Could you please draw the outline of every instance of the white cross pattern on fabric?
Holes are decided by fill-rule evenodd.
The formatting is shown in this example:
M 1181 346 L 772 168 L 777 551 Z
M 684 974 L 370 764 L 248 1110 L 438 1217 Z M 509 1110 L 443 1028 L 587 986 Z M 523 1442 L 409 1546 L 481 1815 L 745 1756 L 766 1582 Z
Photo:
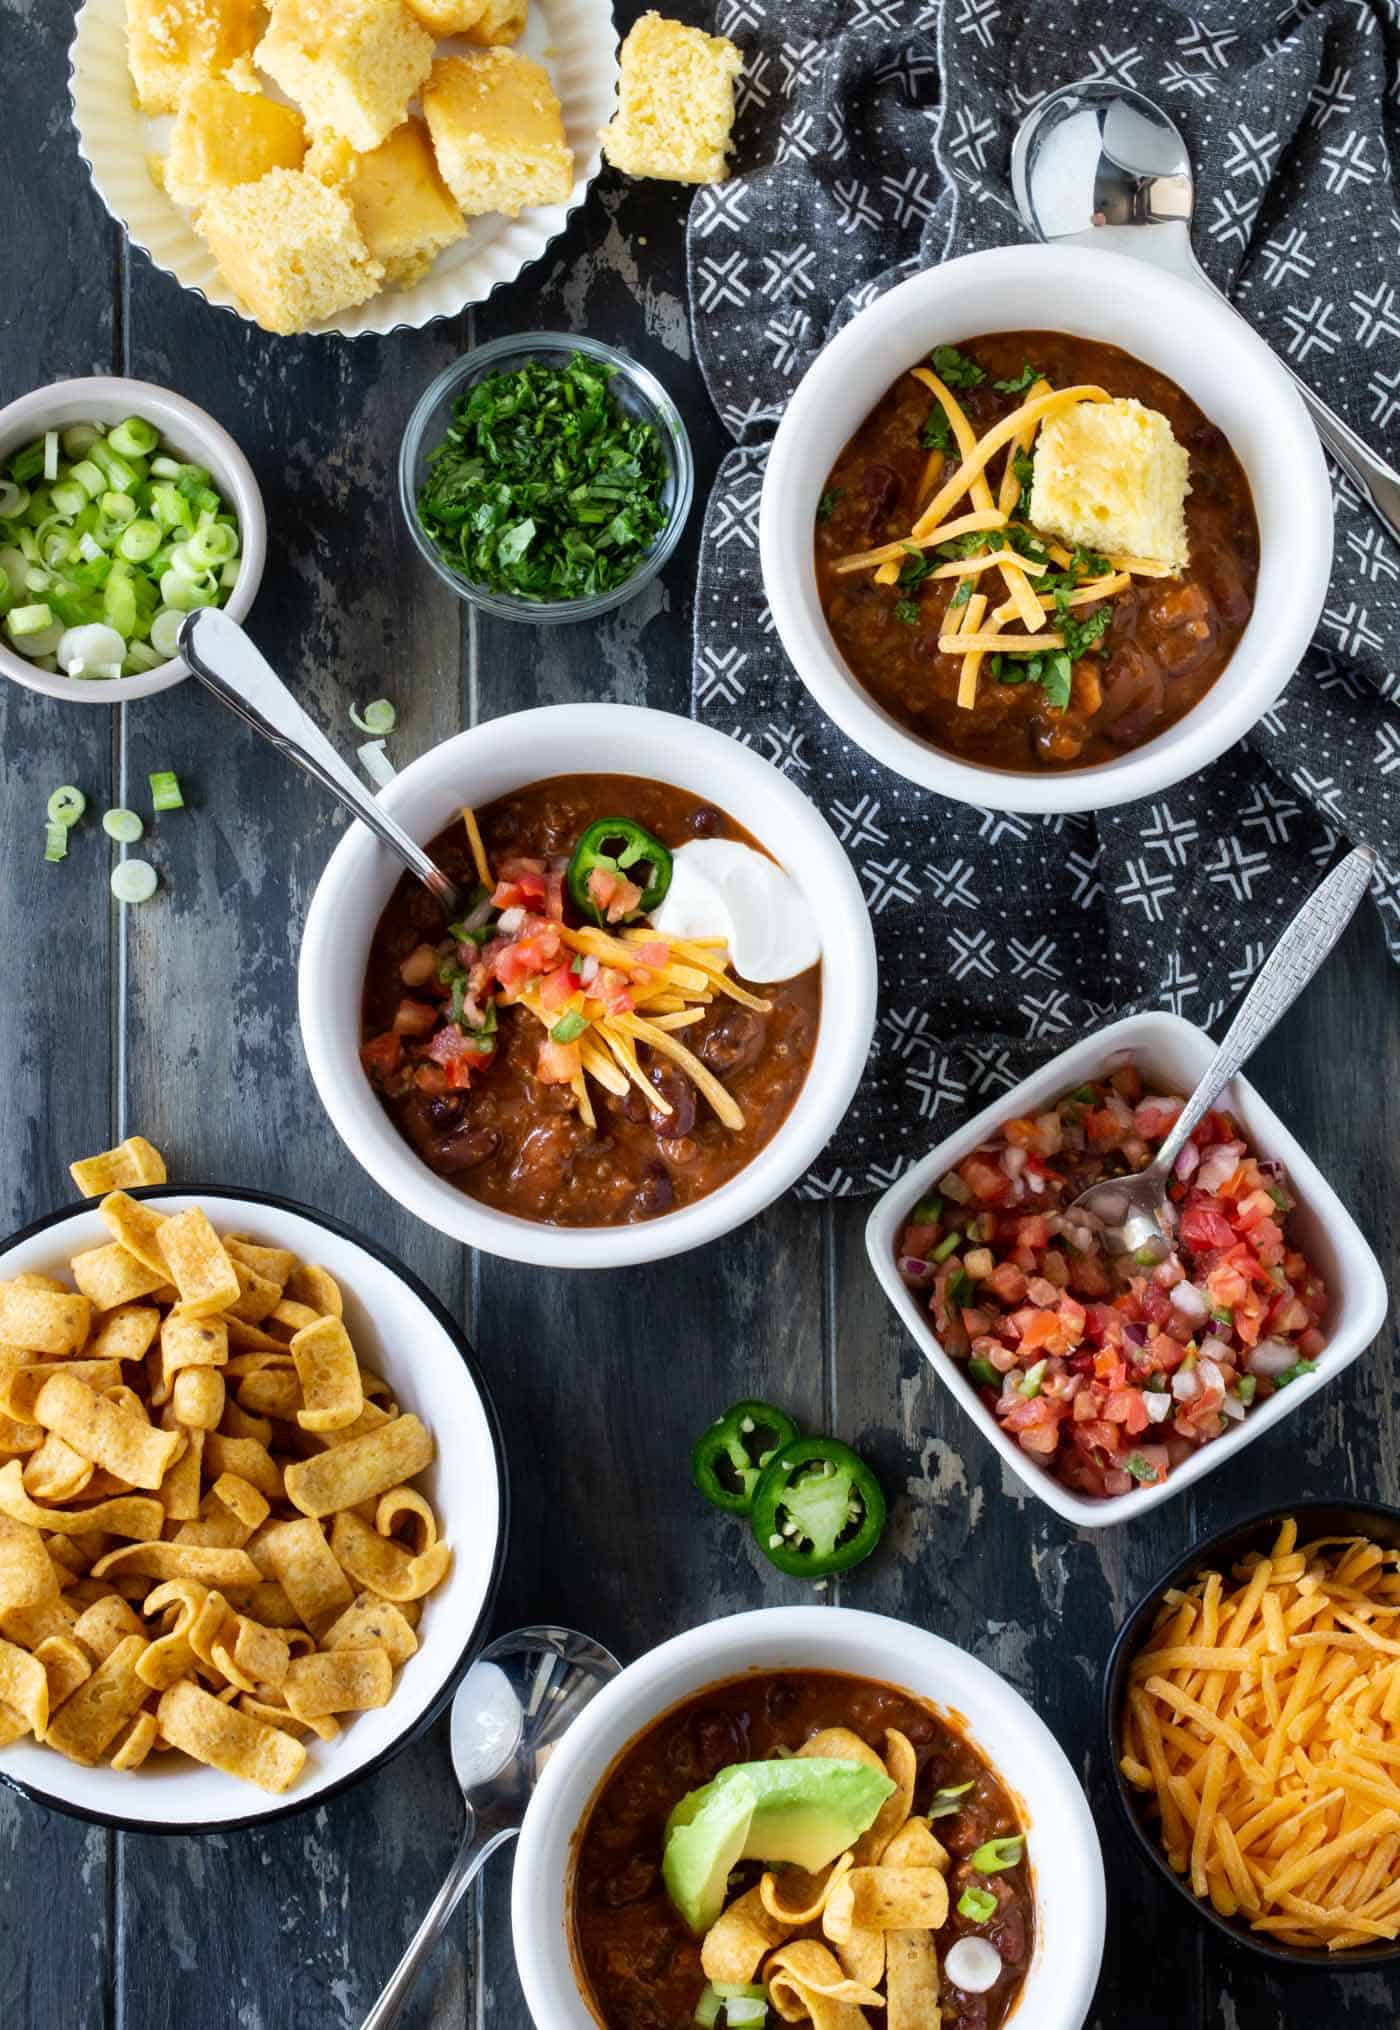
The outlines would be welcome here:
M 815 271 L 816 251 L 805 244 L 764 254 L 762 260 L 765 274 L 758 293 L 765 299 L 776 300 L 790 294 L 807 296 L 817 287 Z
M 979 815 L 978 836 L 994 846 L 1005 840 L 1026 841 L 1031 835 L 1031 827 L 1025 819 L 1010 813 L 990 811 L 974 806 Z
M 916 900 L 920 891 L 911 874 L 908 861 L 892 858 L 886 862 L 866 861 L 859 870 L 866 887 L 867 904 L 872 914 L 881 915 L 891 902 L 907 903 Z
M 1178 39 L 1177 46 L 1185 58 L 1198 60 L 1204 67 L 1225 70 L 1230 48 L 1239 40 L 1237 33 L 1226 31 L 1212 31 L 1195 21 L 1189 24 L 1189 34 Z
M 1135 82 L 1135 73 L 1143 61 L 1143 52 L 1133 44 L 1119 50 L 1113 50 L 1104 42 L 1090 50 L 1086 76 L 1109 83 L 1120 84 L 1131 88 Z
M 1384 532 L 1373 522 L 1362 527 L 1345 531 L 1345 541 L 1362 576 L 1373 582 L 1400 576 L 1400 562 Z M 1395 399 L 1400 409 L 1400 392 Z M 1400 384 L 1400 369 L 1396 380 Z
M 1038 1000 L 1028 995 L 1017 1004 L 1017 1011 L 1026 1019 L 1028 1038 L 1034 1039 L 1041 1036 L 1061 1033 L 1071 1027 L 1070 996 L 1067 991 L 1050 987 Z
M 761 485 L 753 484 L 747 493 L 718 497 L 708 532 L 716 547 L 721 549 L 736 540 L 746 549 L 757 549 L 757 523 L 761 497 Z
M 790 725 L 780 727 L 770 722 L 764 730 L 762 737 L 768 749 L 768 759 L 786 775 L 791 772 L 810 773 L 810 765 L 801 753 L 805 735 L 801 730 Z
M 782 41 L 777 52 L 779 64 L 783 72 L 783 89 L 789 94 L 814 82 L 831 47 L 830 43 L 809 37 L 799 42 Z
M 750 193 L 741 181 L 705 186 L 698 192 L 691 214 L 692 227 L 700 237 L 707 238 L 721 227 L 736 232 L 751 225 L 750 214 L 743 208 Z
M 1292 772 L 1292 780 L 1314 803 L 1318 805 L 1341 827 L 1343 823 L 1341 804 L 1342 790 L 1333 777 L 1316 775 L 1305 766 L 1301 765 Z
M 882 1027 L 892 1031 L 891 1039 L 886 1048 L 889 1054 L 900 1060 L 908 1060 L 919 1050 L 929 1055 L 933 1047 L 926 1034 L 930 1020 L 928 1010 L 916 1007 L 901 1011 L 889 1010 L 882 1019 Z
M 958 858 L 947 871 L 931 866 L 926 866 L 924 872 L 940 904 L 966 907 L 974 909 L 980 907 L 980 900 L 972 885 L 975 869 L 971 863 Z
M 1375 764 L 1382 775 L 1390 775 L 1400 771 L 1400 728 L 1392 725 L 1380 725 L 1375 730 L 1376 747 L 1375 754 Z
M 1165 921 L 1165 903 L 1167 898 L 1175 894 L 1175 882 L 1168 873 L 1153 870 L 1144 856 L 1139 862 L 1127 861 L 1125 870 L 1126 878 L 1113 892 L 1128 906 L 1142 908 L 1148 921 L 1159 923 Z
M 998 969 L 994 957 L 996 942 L 987 930 L 966 931 L 956 928 L 948 932 L 945 939 L 950 955 L 948 963 L 952 978 L 960 981 L 975 972 L 989 978 L 996 977 Z
M 738 674 L 748 660 L 748 654 L 736 647 L 721 651 L 707 646 L 700 651 L 697 661 L 696 696 L 699 703 L 705 705 L 716 703 L 732 707 L 745 693 L 745 686 Z
M 831 196 L 837 208 L 837 224 L 842 233 L 852 233 L 862 226 L 877 228 L 882 224 L 882 215 L 865 185 L 856 178 L 836 181 L 832 187 Z
M 1253 901 L 1254 884 L 1266 878 L 1273 870 L 1270 856 L 1262 850 L 1247 850 L 1236 837 L 1231 836 L 1219 840 L 1217 859 L 1206 864 L 1205 871 L 1209 880 L 1228 889 L 1234 900 L 1242 902 Z
M 993 46 L 992 27 L 1001 18 L 1001 10 L 996 0 L 960 0 L 960 8 L 953 24 L 960 34 L 973 36 L 984 47 L 990 50 Z
M 1310 98 L 1311 124 L 1318 129 L 1323 129 L 1331 118 L 1343 116 L 1355 104 L 1356 94 L 1350 89 L 1351 70 L 1350 66 L 1336 66 L 1328 78 L 1319 80 Z
M 1215 195 L 1212 200 L 1212 217 L 1208 223 L 1208 230 L 1212 238 L 1224 241 L 1238 240 L 1242 249 L 1247 245 L 1254 219 L 1259 207 L 1259 198 L 1251 193 L 1226 190 Z
M 1008 949 L 1013 977 L 1033 978 L 1037 973 L 1043 973 L 1049 981 L 1063 978 L 1063 969 L 1052 961 L 1058 942 L 1046 935 L 1042 935 L 1032 940 L 1010 939 Z
M 1199 996 L 1199 975 L 1186 972 L 1180 950 L 1173 950 L 1169 955 L 1166 969 L 1158 990 L 1165 1005 L 1178 1015 L 1183 1014 L 1185 1001 Z
M 748 301 L 752 292 L 745 280 L 747 261 L 742 251 L 736 250 L 723 258 L 706 258 L 698 264 L 697 275 L 700 291 L 700 305 L 703 310 L 712 310 L 726 304 L 741 307 Z
M 1348 602 L 1344 612 L 1338 607 L 1325 608 L 1320 624 L 1335 633 L 1339 647 L 1345 654 L 1359 654 L 1368 649 L 1377 649 L 1383 645 L 1383 638 L 1369 622 L 1368 611 L 1354 602 Z
M 1167 91 L 1186 91 L 1199 100 L 1213 96 L 1217 88 L 1217 79 L 1208 72 L 1190 71 L 1182 64 L 1173 60 L 1166 63 L 1161 74 L 1161 81 Z
M 763 330 L 763 341 L 772 348 L 773 365 L 776 372 L 790 376 L 794 370 L 803 364 L 806 352 L 814 339 L 813 321 L 805 310 L 794 308 L 771 319 Z
M 1327 356 L 1335 353 L 1341 342 L 1341 334 L 1331 327 L 1332 307 L 1319 295 L 1314 295 L 1310 306 L 1294 305 L 1286 306 L 1281 314 L 1291 333 L 1287 349 L 1288 355 L 1301 363 L 1307 360 L 1315 349 Z
M 1352 130 L 1339 143 L 1325 151 L 1323 159 L 1327 189 L 1335 194 L 1343 193 L 1351 182 L 1374 183 L 1379 175 L 1379 167 L 1367 158 L 1364 136 Z
M 966 1097 L 966 1084 L 957 1079 L 942 1060 L 922 1071 L 910 1071 L 904 1078 L 904 1086 L 918 1096 L 920 1119 L 933 1119 L 944 1104 L 959 1108 Z
M 1082 909 L 1088 909 L 1094 901 L 1103 897 L 1104 892 L 1100 876 L 1101 852 L 1097 847 L 1090 853 L 1071 852 L 1066 858 L 1066 868 L 1074 883 L 1072 901 Z
M 962 1051 L 975 1067 L 973 1090 L 980 1093 L 996 1090 L 1008 1090 L 1017 1083 L 1021 1073 L 1014 1067 L 1008 1047 L 999 1043 L 979 1044 L 969 1041 L 962 1044 Z
M 1268 184 L 1281 143 L 1275 134 L 1255 136 L 1246 124 L 1230 130 L 1228 138 L 1231 151 L 1225 165 L 1226 173 L 1232 177 L 1248 176 L 1255 180 L 1262 191 Z
M 980 117 L 962 105 L 954 109 L 954 132 L 948 144 L 949 152 L 953 157 L 972 164 L 979 170 L 985 168 L 988 148 L 996 133 L 995 122 L 989 117 Z
M 1287 845 L 1293 822 L 1301 817 L 1302 809 L 1298 803 L 1284 795 L 1262 778 L 1256 785 L 1251 798 L 1239 813 L 1242 828 L 1260 830 L 1269 843 L 1275 845 Z
M 1262 964 L 1265 956 L 1265 946 L 1262 940 L 1246 941 L 1240 960 L 1230 968 L 1228 976 L 1231 989 L 1236 993 L 1242 992 Z
M 762 109 L 771 101 L 772 90 L 767 78 L 771 60 L 768 52 L 757 50 L 746 55 L 744 65 L 735 82 L 736 115 L 742 115 L 755 108 Z M 732 185 L 707 187 L 712 189 L 733 188 Z
M 1166 801 L 1153 805 L 1140 833 L 1141 841 L 1148 849 L 1163 852 L 1168 865 L 1187 866 L 1189 858 L 1189 850 L 1199 836 L 1199 826 L 1194 818 L 1176 819 Z
M 1360 290 L 1353 293 L 1350 306 L 1358 321 L 1355 335 L 1358 343 L 1368 349 L 1380 338 L 1400 338 L 1400 310 L 1397 306 L 1395 287 L 1382 280 L 1370 295 Z
M 889 843 L 889 833 L 875 823 L 880 810 L 879 800 L 871 796 L 863 796 L 856 802 L 848 806 L 834 800 L 830 808 L 830 814 L 842 843 L 853 849 L 865 844 L 883 846 Z
M 885 175 L 881 177 L 881 190 L 889 201 L 893 222 L 901 227 L 913 219 L 926 220 L 931 217 L 938 201 L 938 186 L 930 172 L 911 166 L 901 176 Z
M 1400 413 L 1400 367 L 1388 376 L 1378 372 L 1371 377 L 1368 383 L 1368 392 L 1372 398 L 1370 414 L 1372 423 L 1384 428 Z
M 1293 277 L 1308 277 L 1316 265 L 1314 257 L 1302 251 L 1308 237 L 1306 229 L 1295 227 L 1282 234 L 1265 241 L 1261 250 L 1264 278 L 1271 288 L 1276 288 Z

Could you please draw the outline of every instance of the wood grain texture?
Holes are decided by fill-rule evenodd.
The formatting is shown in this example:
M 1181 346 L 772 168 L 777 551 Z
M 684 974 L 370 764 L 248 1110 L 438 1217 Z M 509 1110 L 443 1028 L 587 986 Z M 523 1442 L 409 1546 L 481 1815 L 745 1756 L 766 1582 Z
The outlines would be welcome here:
M 1093 2021 L 1104 2030 L 1273 2030 L 1321 2007 L 1365 2030 L 1394 2026 L 1397 1985 L 1380 1975 L 1279 1980 L 1220 1946 L 1162 1895 L 1116 1827 L 1097 1730 L 1100 1665 L 1121 1616 L 1185 1545 L 1246 1508 L 1339 1489 L 1400 1500 L 1392 1325 L 1367 1357 L 1237 1468 L 1129 1530 L 1075 1533 L 1006 1479 L 994 1452 L 951 1404 L 884 1304 L 864 1261 L 864 1205 L 778 1205 L 727 1241 L 655 1268 L 572 1278 L 466 1254 L 406 1216 L 345 1156 L 315 1100 L 297 1038 L 295 961 L 306 904 L 343 824 L 336 809 L 192 685 L 117 713 L 61 707 L 6 685 L 0 695 L 0 949 L 13 956 L 0 1055 L 3 1208 L 11 1227 L 67 1199 L 66 1158 L 138 1128 L 169 1150 L 177 1176 L 281 1190 L 375 1232 L 467 1322 L 506 1425 L 515 1522 L 496 1626 L 555 1617 L 590 1630 L 627 1659 L 688 1624 L 804 1594 L 689 1488 L 688 1449 L 703 1425 L 738 1394 L 763 1394 L 868 1449 L 892 1498 L 891 1536 L 877 1558 L 821 1597 L 907 1618 L 971 1649 L 1035 1701 L 1090 1787 L 1111 1881 L 1109 1949 Z M 270 517 L 269 567 L 251 629 L 270 659 L 348 752 L 350 701 L 388 694 L 399 708 L 398 764 L 467 723 L 535 705 L 589 697 L 686 709 L 695 562 L 703 503 L 723 441 L 689 354 L 681 236 L 688 192 L 605 177 L 547 259 L 468 317 L 384 341 L 275 341 L 199 303 L 117 244 L 72 147 L 64 93 L 67 18 L 32 3 L 11 13 L 16 85 L 7 114 L 29 201 L 8 260 L 14 295 L 0 335 L 0 394 L 73 372 L 123 370 L 184 390 L 233 430 L 258 470 Z M 183 2030 L 194 2023 L 257 2030 L 355 2030 L 446 1869 L 461 1829 L 443 1725 L 347 1796 L 273 1828 L 200 1840 L 112 1837 L 0 1794 L 0 2020 L 18 2030 Z M 395 462 L 404 419 L 432 373 L 476 340 L 537 327 L 585 331 L 628 348 L 659 373 L 683 409 L 697 459 L 697 502 L 683 546 L 648 594 L 593 627 L 535 628 L 475 622 L 412 552 L 396 504 Z M 1395 1194 L 1400 1123 L 1396 985 L 1373 922 L 1361 921 L 1252 1071 L 1362 1221 L 1393 1283 L 1400 1267 Z M 528 2030 L 509 1945 L 507 1860 L 455 1922 L 404 2013 L 411 2030 Z M 60 779 L 78 781 L 94 803 L 147 804 L 146 773 L 178 771 L 190 808 L 155 821 L 147 848 L 163 879 L 159 899 L 121 921 L 104 884 L 111 851 L 90 822 L 61 869 L 40 860 L 43 799 Z

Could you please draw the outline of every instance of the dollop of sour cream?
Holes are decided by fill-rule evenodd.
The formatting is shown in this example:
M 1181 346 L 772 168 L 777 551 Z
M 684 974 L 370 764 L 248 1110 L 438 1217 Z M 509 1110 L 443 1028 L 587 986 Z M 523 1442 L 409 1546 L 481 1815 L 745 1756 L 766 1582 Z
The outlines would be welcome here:
M 768 856 L 738 841 L 698 839 L 675 850 L 670 888 L 650 920 L 660 934 L 677 939 L 723 938 L 728 942 L 731 962 L 738 976 L 757 984 L 787 980 L 815 965 L 822 954 L 817 925 L 796 883 Z
M 964 1992 L 970 1994 L 984 1993 L 992 1987 L 1002 1971 L 1002 1959 L 989 1941 L 965 1935 L 958 1939 L 949 1950 L 944 1961 L 944 1969 L 949 1980 Z

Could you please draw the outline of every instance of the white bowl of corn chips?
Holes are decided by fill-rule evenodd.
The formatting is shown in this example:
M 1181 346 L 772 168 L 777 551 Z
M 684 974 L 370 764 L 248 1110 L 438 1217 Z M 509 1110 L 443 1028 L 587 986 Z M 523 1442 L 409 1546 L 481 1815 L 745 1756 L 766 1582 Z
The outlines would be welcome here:
M 210 302 L 274 331 L 360 336 L 416 328 L 480 302 L 544 253 L 582 200 L 601 163 L 599 133 L 614 109 L 617 38 L 607 0 L 503 0 L 393 0 L 349 0 L 334 12 L 335 55 L 309 64 L 304 54 L 322 34 L 312 0 L 281 0 L 269 19 L 244 0 L 87 0 L 78 13 L 70 57 L 70 95 L 80 151 L 110 215 L 155 264 Z
M 506 1494 L 499 1431 L 463 1338 L 431 1295 L 385 1254 L 333 1220 L 251 1192 L 166 1187 L 158 1153 L 137 1137 L 74 1169 L 80 1188 L 103 1197 L 36 1223 L 0 1250 L 0 1712 L 0 1779 L 38 1802 L 111 1825 L 183 1833 L 257 1823 L 326 1799 L 403 1748 L 440 1710 L 469 1660 L 494 1593 L 504 1547 Z

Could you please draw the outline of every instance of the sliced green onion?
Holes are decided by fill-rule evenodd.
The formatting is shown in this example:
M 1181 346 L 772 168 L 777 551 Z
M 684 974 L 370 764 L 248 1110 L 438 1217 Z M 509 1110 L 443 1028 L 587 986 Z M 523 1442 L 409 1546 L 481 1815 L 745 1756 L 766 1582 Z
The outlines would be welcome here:
M 1236 1389 L 1236 1393 L 1240 1401 L 1247 1407 L 1253 1402 L 1257 1389 L 1257 1377 L 1248 1374 L 1240 1378 Z
M 101 823 L 104 831 L 110 838 L 121 844 L 132 844 L 140 840 L 144 833 L 143 821 L 137 813 L 129 809 L 118 807 L 104 812 Z
M 124 904 L 140 904 L 150 899 L 156 891 L 159 882 L 154 867 L 148 862 L 138 859 L 124 859 L 113 869 L 110 879 L 111 891 L 118 901 Z
M 1301 1359 L 1277 1378 L 1276 1386 L 1281 1388 L 1316 1372 L 1317 1362 L 1313 1360 Z
M 150 472 L 153 479 L 172 480 L 178 479 L 181 467 L 178 461 L 162 453 L 150 459 Z
M 765 1985 L 736 1983 L 716 1982 L 714 1986 L 717 1994 L 725 2001 L 739 1999 L 768 2001 L 768 1990 Z
M 86 808 L 86 798 L 83 792 L 73 785 L 62 785 L 51 794 L 46 805 L 48 820 L 67 828 L 75 824 L 82 816 Z
M 61 432 L 61 443 L 64 454 L 71 460 L 81 459 L 101 433 L 95 425 L 80 422 L 69 426 Z
M 6 625 L 12 636 L 18 638 L 39 634 L 53 625 L 53 615 L 47 603 L 38 602 L 13 608 L 6 618 Z
M 152 647 L 167 660 L 179 655 L 179 630 L 185 617 L 178 609 L 171 607 L 162 607 L 152 620 L 149 633 Z
M 184 800 L 176 773 L 170 771 L 152 772 L 148 778 L 152 795 L 153 809 L 158 812 L 184 808 Z
M 88 505 L 88 497 L 83 489 L 72 480 L 55 483 L 51 496 L 54 508 L 62 515 L 76 517 Z
M 133 416 L 122 420 L 110 433 L 108 441 L 113 451 L 125 458 L 144 458 L 155 450 L 159 441 L 158 432 L 150 423 L 139 417 Z
M 59 466 L 59 436 L 57 430 L 50 430 L 45 433 L 43 448 L 43 477 L 46 482 L 52 482 L 57 479 Z
M 713 2030 L 718 2021 L 723 2005 L 723 2001 L 713 1984 L 707 1984 L 697 2004 L 694 2014 L 694 2022 L 704 2030 Z
M 1003 1379 L 997 1369 L 988 1361 L 978 1356 L 968 1361 L 969 1374 L 979 1385 L 999 1390 Z M 957 1809 L 951 1806 L 947 1809 Z
M 729 2030 L 757 2030 L 766 2022 L 768 2010 L 767 1999 L 752 1997 L 737 1997 L 725 2001 L 725 2020 Z
M 942 1788 L 936 1792 L 929 1807 L 928 1816 L 932 1819 L 950 1815 L 962 1809 L 961 1801 L 974 1787 L 974 1781 L 969 1781 L 964 1784 Z
M 1048 1359 L 1041 1359 L 1025 1372 L 1020 1387 L 1021 1396 L 1029 1400 L 1039 1396 L 1044 1375 L 1048 1365 Z
M 387 758 L 383 739 L 364 742 L 356 750 L 357 758 L 375 784 L 376 789 L 381 789 L 394 780 L 396 771 Z
M 991 1892 L 970 1886 L 963 1891 L 956 1906 L 959 1914 L 975 1923 L 982 1924 L 995 1915 L 998 1908 L 998 1899 Z
M 381 698 L 371 701 L 365 708 L 363 715 L 352 705 L 349 715 L 353 724 L 361 731 L 375 738 L 382 738 L 393 733 L 397 724 L 397 711 L 389 700 Z
M 125 674 L 143 673 L 160 667 L 165 658 L 152 648 L 150 644 L 134 640 L 128 645 L 127 654 L 123 660 Z
M 945 1236 L 939 1243 L 930 1259 L 936 1262 L 942 1262 L 948 1258 L 962 1242 L 964 1237 L 961 1233 L 954 1231 Z
M 68 825 L 50 821 L 45 828 L 45 861 L 51 863 L 61 861 L 66 857 L 68 846 Z
M 10 520 L 18 518 L 28 507 L 30 499 L 28 490 L 9 481 L 0 481 L 0 519 Z
M 564 1014 L 549 1032 L 551 1040 L 564 1045 L 574 1041 L 585 1032 L 588 1026 L 586 1018 L 579 1012 L 571 1010 Z
M 997 1837 L 979 1846 L 970 1857 L 970 1865 L 973 1870 L 984 1875 L 1000 1872 L 1018 1865 L 1025 1855 L 1025 1841 L 1023 1835 Z

